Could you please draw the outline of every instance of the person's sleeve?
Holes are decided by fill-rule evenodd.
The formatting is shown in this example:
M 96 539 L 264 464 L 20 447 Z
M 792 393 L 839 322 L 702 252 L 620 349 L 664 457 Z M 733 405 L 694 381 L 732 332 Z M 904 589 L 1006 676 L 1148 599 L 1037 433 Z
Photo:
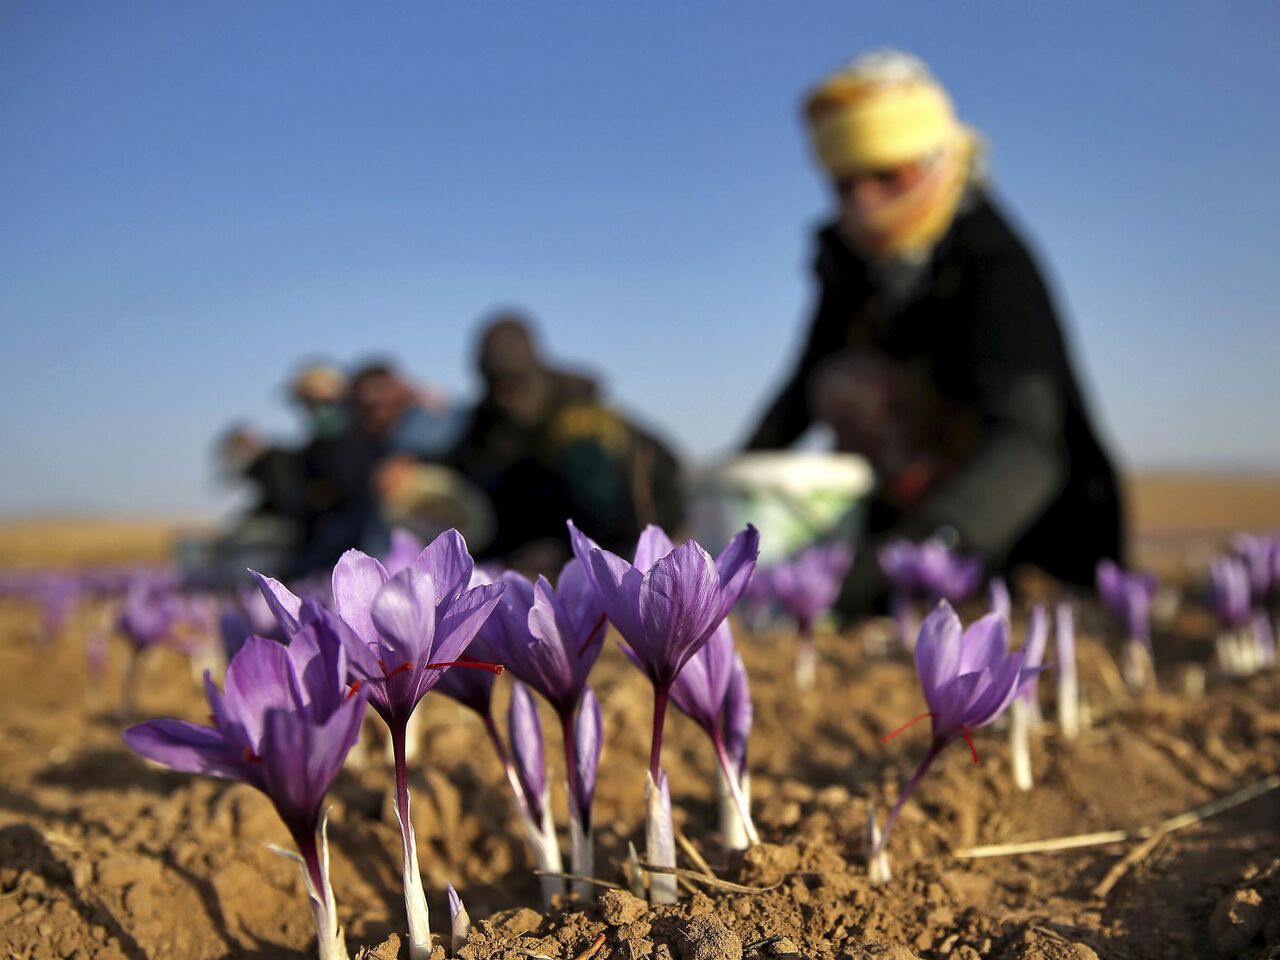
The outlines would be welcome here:
M 974 265 L 979 274 L 957 305 L 956 320 L 971 326 L 970 350 L 953 361 L 970 365 L 979 422 L 974 449 L 958 471 L 917 507 L 881 535 L 859 545 L 855 563 L 843 587 L 839 607 L 847 615 L 860 615 L 883 603 L 889 585 L 876 559 L 881 546 L 896 539 L 920 540 L 945 527 L 956 531 L 960 550 L 981 554 L 989 564 L 1000 564 L 1020 538 L 1034 525 L 1065 487 L 1069 473 L 1069 454 L 1065 442 L 1066 401 L 1062 373 L 1066 365 L 1058 322 L 1036 269 L 1027 256 L 1004 253 Z
M 1049 298 L 1032 260 L 1019 250 L 996 253 L 972 266 L 978 278 L 958 295 L 957 317 L 973 331 L 968 354 L 955 359 L 970 364 L 979 423 L 974 449 L 958 472 L 929 497 L 909 524 L 913 528 L 952 526 L 959 534 L 962 547 L 999 562 L 1064 489 L 1069 473 L 1069 454 L 1065 442 L 1066 403 L 1064 373 L 1066 366 L 1062 335 Z

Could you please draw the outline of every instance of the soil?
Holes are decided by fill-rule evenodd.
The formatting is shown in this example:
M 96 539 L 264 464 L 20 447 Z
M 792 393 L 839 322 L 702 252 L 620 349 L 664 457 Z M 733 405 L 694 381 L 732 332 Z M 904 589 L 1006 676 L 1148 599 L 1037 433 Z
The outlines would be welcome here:
M 719 852 L 711 749 L 701 731 L 678 714 L 669 719 L 664 752 L 677 824 L 719 877 L 715 885 L 696 881 L 674 907 L 653 908 L 614 888 L 544 911 L 506 785 L 476 716 L 435 694 L 426 699 L 420 753 L 410 773 L 419 850 L 435 931 L 448 933 L 445 883 L 454 883 L 476 923 L 461 956 L 469 960 L 652 958 L 679 960 L 726 958 L 1083 960 L 1087 958 L 1280 957 L 1280 791 L 1268 792 L 1159 839 L 982 859 L 956 856 L 967 847 L 1152 826 L 1280 772 L 1280 673 L 1240 681 L 1209 674 L 1202 694 L 1188 678 L 1212 662 L 1211 628 L 1203 613 L 1188 605 L 1156 633 L 1159 690 L 1134 701 L 1124 694 L 1096 612 L 1082 611 L 1081 674 L 1093 724 L 1071 743 L 1048 723 L 1032 748 L 1036 788 L 1023 794 L 1011 782 L 1005 732 L 990 728 L 976 736 L 977 767 L 962 742 L 947 748 L 903 813 L 890 848 L 895 879 L 879 887 L 868 882 L 865 861 L 869 804 L 883 813 L 927 746 L 925 723 L 882 745 L 879 737 L 924 709 L 909 659 L 877 641 L 878 626 L 818 637 L 821 660 L 817 690 L 798 696 L 791 678 L 791 634 L 738 635 L 752 679 L 756 724 L 751 743 L 753 809 L 765 844 L 740 855 Z M 146 958 L 292 960 L 315 952 L 314 930 L 298 868 L 266 846 L 290 842 L 267 800 L 248 787 L 161 770 L 134 757 L 122 744 L 116 697 L 127 650 L 116 640 L 104 678 L 86 673 L 83 642 L 101 619 L 93 608 L 80 611 L 57 638 L 33 644 L 39 613 L 17 600 L 3 600 L 0 614 L 0 958 Z M 367 767 L 344 770 L 331 793 L 330 835 L 335 893 L 353 956 L 404 957 L 398 828 L 388 800 L 391 770 L 377 749 Z M 642 798 L 651 709 L 648 685 L 611 645 L 593 675 L 607 734 L 595 806 L 598 878 L 624 886 L 628 840 L 643 849 Z M 143 661 L 139 714 L 205 720 L 207 709 L 186 660 L 155 650 Z M 1042 696 L 1052 719 L 1051 682 L 1043 682 Z M 548 757 L 556 764 L 559 739 L 549 734 Z M 564 824 L 564 791 L 556 790 L 557 817 Z

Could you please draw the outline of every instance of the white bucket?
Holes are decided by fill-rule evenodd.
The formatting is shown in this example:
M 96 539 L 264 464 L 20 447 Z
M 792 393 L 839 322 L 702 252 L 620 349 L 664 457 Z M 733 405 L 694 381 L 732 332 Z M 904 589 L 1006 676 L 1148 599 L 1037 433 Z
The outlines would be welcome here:
M 744 454 L 707 469 L 694 482 L 690 521 L 696 538 L 714 553 L 749 522 L 759 529 L 761 536 L 760 565 L 774 563 L 810 544 L 838 536 L 852 545 L 861 529 L 862 507 L 875 482 L 868 461 L 855 454 L 808 451 L 804 452 L 760 452 Z

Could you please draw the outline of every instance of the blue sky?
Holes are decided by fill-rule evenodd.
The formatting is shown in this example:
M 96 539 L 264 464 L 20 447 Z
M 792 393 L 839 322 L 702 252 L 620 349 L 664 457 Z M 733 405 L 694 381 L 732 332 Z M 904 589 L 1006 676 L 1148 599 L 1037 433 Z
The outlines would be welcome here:
M 811 232 L 828 203 L 801 136 L 798 98 L 823 73 L 863 49 L 893 44 L 922 54 L 952 91 L 962 117 L 988 136 L 997 191 L 1041 254 L 1067 318 L 1074 351 L 1106 433 L 1124 465 L 1280 468 L 1280 431 L 1268 426 L 1280 402 L 1280 8 L 1268 2 L 1124 4 L 1094 3 L 577 2 L 344 5 L 321 3 L 8 3 L 0 7 L 0 355 L 1 513 L 71 510 L 174 514 L 216 511 L 226 495 L 211 477 L 209 441 L 226 422 L 245 418 L 287 438 L 294 426 L 280 389 L 297 357 L 319 353 L 344 361 L 392 352 L 415 374 L 465 396 L 473 389 L 469 353 L 476 320 L 497 305 L 520 305 L 540 319 L 552 355 L 605 374 L 613 398 L 669 434 L 690 458 L 711 459 L 738 442 L 795 351 L 814 291 L 807 273 Z

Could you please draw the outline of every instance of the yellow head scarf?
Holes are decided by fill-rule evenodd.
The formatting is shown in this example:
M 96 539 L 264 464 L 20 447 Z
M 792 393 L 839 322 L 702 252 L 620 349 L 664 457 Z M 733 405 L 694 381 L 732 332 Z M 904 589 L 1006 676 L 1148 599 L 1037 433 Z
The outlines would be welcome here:
M 966 187 L 975 174 L 978 138 L 957 120 L 948 94 L 918 59 L 893 50 L 864 55 L 826 78 L 808 97 L 805 108 L 817 160 L 834 179 L 871 170 L 883 170 L 911 163 L 923 163 L 926 175 L 909 192 L 883 205 L 857 227 L 855 242 L 879 257 L 912 257 L 928 251 L 949 226 Z

